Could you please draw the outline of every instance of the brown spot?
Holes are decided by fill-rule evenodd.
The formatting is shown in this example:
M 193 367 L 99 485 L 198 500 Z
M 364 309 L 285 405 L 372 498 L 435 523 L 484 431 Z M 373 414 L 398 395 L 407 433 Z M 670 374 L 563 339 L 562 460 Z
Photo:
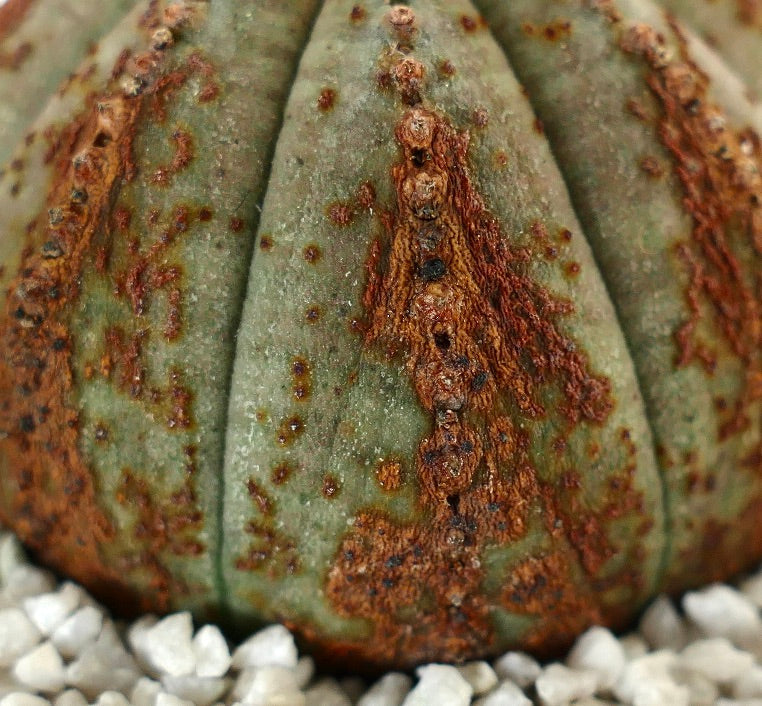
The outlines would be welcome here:
M 372 639 L 361 648 L 365 659 L 378 664 L 407 666 L 424 661 L 465 659 L 483 649 L 491 640 L 490 608 L 483 589 L 482 549 L 517 540 L 526 534 L 530 504 L 540 496 L 540 485 L 530 459 L 528 437 L 501 410 L 506 399 L 528 420 L 546 415 L 538 390 L 551 382 L 560 392 L 556 407 L 568 426 L 605 421 L 613 406 L 609 381 L 590 372 L 577 346 L 562 334 L 556 322 L 573 311 L 569 303 L 555 298 L 525 275 L 526 252 L 512 247 L 471 182 L 467 156 L 469 135 L 455 130 L 445 117 L 419 108 L 408 111 L 395 128 L 403 158 L 391 168 L 397 203 L 383 216 L 387 240 L 373 242 L 367 264 L 368 280 L 363 299 L 369 326 L 364 340 L 392 361 L 401 359 L 421 405 L 431 417 L 431 431 L 420 441 L 410 475 L 418 487 L 418 512 L 426 521 L 400 524 L 373 509 L 361 510 L 339 548 L 326 585 L 326 594 L 340 616 L 368 619 L 375 627 Z M 401 463 L 389 458 L 376 467 L 376 481 L 391 488 L 400 484 Z M 546 228 L 537 222 L 532 229 L 543 248 L 549 244 Z M 558 611 L 566 620 L 580 620 L 576 603 Z M 576 526 L 594 526 L 589 510 Z M 593 546 L 593 538 L 581 533 L 582 548 Z M 420 237 L 434 228 L 439 237 Z
M 221 90 L 218 84 L 214 82 L 206 82 L 201 87 L 197 95 L 197 99 L 200 104 L 205 104 L 214 101 L 219 95 Z
M 246 486 L 249 496 L 261 514 L 266 515 L 272 515 L 274 507 L 273 502 L 264 490 L 257 484 L 253 478 L 249 478 L 246 482 Z
M 473 111 L 472 116 L 472 123 L 478 128 L 482 128 L 486 127 L 489 121 L 489 116 L 488 111 L 484 108 L 478 108 Z
M 244 220 L 238 217 L 231 217 L 229 221 L 229 227 L 231 231 L 235 233 L 239 233 L 243 231 L 245 224 Z
M 33 46 L 30 42 L 23 42 L 16 47 L 13 51 L 9 52 L 0 51 L 0 69 L 7 69 L 11 71 L 15 71 L 19 70 L 26 59 L 32 54 Z M 2 29 L 0 26 L 0 34 L 2 34 Z
M 172 97 L 185 83 L 187 79 L 187 73 L 180 71 L 174 71 L 160 78 L 156 85 L 155 89 L 152 93 L 152 115 L 159 123 L 164 123 L 167 116 L 167 104 Z M 124 58 L 126 64 L 129 55 Z
M 312 390 L 312 376 L 311 367 L 307 359 L 301 356 L 296 356 L 291 360 L 290 370 L 292 378 L 292 395 L 295 401 L 300 402 L 306 401 L 310 397 Z
M 310 244 L 304 247 L 303 256 L 306 262 L 310 264 L 315 264 L 319 261 L 322 256 L 322 252 L 319 246 L 315 244 Z
M 334 107 L 337 95 L 336 91 L 333 89 L 325 86 L 321 91 L 317 101 L 318 108 L 324 112 L 331 110 Z
M 337 201 L 330 204 L 326 209 L 326 213 L 329 218 L 334 224 L 342 227 L 347 226 L 351 223 L 354 217 L 354 211 L 352 205 L 347 203 Z
M 304 423 L 300 416 L 293 415 L 282 420 L 276 434 L 276 441 L 279 446 L 284 447 L 289 446 L 304 432 Z
M 661 178 L 664 174 L 664 169 L 656 157 L 648 155 L 642 158 L 639 163 L 641 169 L 652 178 Z
M 324 498 L 328 499 L 332 499 L 336 497 L 340 489 L 339 483 L 335 477 L 331 475 L 326 475 L 323 479 L 322 489 L 321 491 Z
M 564 268 L 565 274 L 569 277 L 574 277 L 578 276 L 581 270 L 581 265 L 577 262 L 573 261 L 565 264 Z
M 269 419 L 269 415 L 267 411 L 263 409 L 258 409 L 255 413 L 255 418 L 258 423 L 263 424 Z
M 538 118 L 533 119 L 533 128 L 536 133 L 540 135 L 544 135 L 545 131 L 543 122 Z
M 572 232 L 567 228 L 561 228 L 559 231 L 559 239 L 563 242 L 569 242 L 572 240 L 573 236 Z
M 94 434 L 95 439 L 99 442 L 103 442 L 108 441 L 109 437 L 109 429 L 104 423 L 100 422 L 95 425 Z
M 464 30 L 468 33 L 473 33 L 480 29 L 484 29 L 488 26 L 486 20 L 480 16 L 472 17 L 464 14 L 459 17 L 459 23 L 463 30 Z
M 198 217 L 200 222 L 207 222 L 211 220 L 213 216 L 213 213 L 210 207 L 203 207 L 199 209 Z
M 762 0 L 736 0 L 737 6 L 737 13 L 740 20 L 746 24 L 757 28 L 762 29 Z
M 293 473 L 293 468 L 287 463 L 283 462 L 276 465 L 271 472 L 271 482 L 275 485 L 283 485 Z
M 353 6 L 350 12 L 350 21 L 357 23 L 363 21 L 366 17 L 366 11 L 362 5 L 357 4 Z
M 403 481 L 402 472 L 402 464 L 399 460 L 393 459 L 384 459 L 377 464 L 376 469 L 376 479 L 382 489 L 389 491 L 397 491 L 401 486 Z
M 501 149 L 496 151 L 494 157 L 494 161 L 497 167 L 502 169 L 508 165 L 509 161 L 508 155 L 505 151 Z
M 321 316 L 321 311 L 317 304 L 309 307 L 306 311 L 305 315 L 305 319 L 308 323 L 312 324 L 317 323 Z
M 268 252 L 272 250 L 274 243 L 272 237 L 268 234 L 263 234 L 260 239 L 259 246 L 262 251 Z
M 647 122 L 651 119 L 644 105 L 638 100 L 634 98 L 629 98 L 626 102 L 626 108 L 630 113 L 643 122 Z
M 442 59 L 437 66 L 437 70 L 439 71 L 439 75 L 445 78 L 452 78 L 456 74 L 455 67 L 452 62 L 448 59 Z

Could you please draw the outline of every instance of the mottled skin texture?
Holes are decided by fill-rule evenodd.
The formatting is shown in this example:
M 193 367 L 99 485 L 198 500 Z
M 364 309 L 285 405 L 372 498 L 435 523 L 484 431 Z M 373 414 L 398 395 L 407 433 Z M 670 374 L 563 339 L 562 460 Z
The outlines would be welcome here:
M 660 589 L 678 590 L 743 569 L 762 555 L 762 478 L 759 262 L 762 250 L 762 185 L 758 109 L 744 97 L 744 85 L 703 42 L 648 0 L 479 0 L 419 0 L 413 8 L 376 1 L 231 2 L 137 3 L 121 21 L 118 2 L 95 23 L 84 22 L 59 71 L 74 71 L 30 126 L 29 120 L 62 77 L 52 71 L 30 89 L 28 102 L 10 97 L 7 165 L 0 174 L 0 514 L 42 560 L 73 575 L 122 612 L 187 608 L 241 632 L 270 619 L 285 622 L 326 666 L 371 671 L 435 660 L 460 661 L 521 646 L 546 655 L 563 649 L 590 623 L 622 626 Z M 702 31 L 716 12 L 719 49 L 737 35 L 761 53 L 756 3 L 723 1 L 690 15 L 678 1 L 664 3 Z M 0 71 L 22 72 L 34 56 L 23 45 L 45 3 L 13 0 L 0 11 Z M 727 61 L 744 77 L 748 63 L 731 50 Z

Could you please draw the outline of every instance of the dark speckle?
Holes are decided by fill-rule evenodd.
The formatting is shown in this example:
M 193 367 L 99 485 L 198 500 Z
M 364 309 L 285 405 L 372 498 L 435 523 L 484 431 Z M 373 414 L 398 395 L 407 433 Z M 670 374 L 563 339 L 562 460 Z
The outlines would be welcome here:
M 305 320 L 311 324 L 315 323 L 319 320 L 321 313 L 319 306 L 312 306 L 307 309 L 305 316 Z
M 421 266 L 421 275 L 425 281 L 435 281 L 441 279 L 446 272 L 446 266 L 442 259 L 436 257 L 426 260 Z
M 272 250 L 274 243 L 272 237 L 268 234 L 263 234 L 260 239 L 259 246 L 262 251 L 268 252 Z
M 339 484 L 337 480 L 334 476 L 330 475 L 326 475 L 323 480 L 322 494 L 326 499 L 330 499 L 334 498 L 337 494 L 339 490 Z
M 229 222 L 229 226 L 231 231 L 235 233 L 238 233 L 242 231 L 244 227 L 244 221 L 240 218 L 236 217 L 232 217 Z
M 310 264 L 316 264 L 322 256 L 322 252 L 319 246 L 315 244 L 310 244 L 304 247 L 303 253 L 304 259 Z
M 365 19 L 366 15 L 366 11 L 362 5 L 357 4 L 352 7 L 350 14 L 350 20 L 353 22 L 359 22 Z

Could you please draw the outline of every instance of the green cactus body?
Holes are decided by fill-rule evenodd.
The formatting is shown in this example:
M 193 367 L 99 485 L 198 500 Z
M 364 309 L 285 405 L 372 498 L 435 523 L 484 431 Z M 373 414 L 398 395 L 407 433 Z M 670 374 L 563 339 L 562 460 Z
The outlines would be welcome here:
M 77 30 L 81 46 L 95 42 L 78 69 L 74 49 L 57 70 L 74 73 L 44 107 L 34 105 L 62 78 L 53 71 L 24 98 L 8 92 L 25 57 L 0 72 L 0 96 L 9 94 L 8 166 L 0 176 L 1 339 L 0 374 L 0 515 L 45 562 L 66 571 L 122 611 L 189 609 L 239 631 L 274 619 L 289 625 L 325 664 L 372 670 L 435 660 L 456 661 L 516 647 L 558 652 L 589 624 L 625 625 L 649 597 L 739 572 L 762 556 L 759 400 L 762 376 L 758 259 L 762 246 L 762 179 L 757 110 L 734 72 L 753 82 L 739 53 L 727 52 L 728 67 L 697 36 L 715 21 L 721 48 L 738 32 L 755 52 L 762 42 L 750 18 L 738 29 L 731 2 L 713 4 L 719 19 L 673 2 L 664 4 L 695 27 L 692 33 L 646 0 L 578 2 L 419 0 L 412 7 L 376 2 L 186 2 L 119 7 Z M 33 19 L 47 4 L 10 1 L 4 43 L 38 33 Z

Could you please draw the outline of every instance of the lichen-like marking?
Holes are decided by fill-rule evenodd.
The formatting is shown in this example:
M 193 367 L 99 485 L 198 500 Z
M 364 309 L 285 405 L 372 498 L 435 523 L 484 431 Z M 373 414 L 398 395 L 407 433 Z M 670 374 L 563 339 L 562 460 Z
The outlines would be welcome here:
M 718 432 L 721 441 L 750 427 L 750 405 L 762 397 L 762 301 L 754 269 L 762 262 L 762 150 L 759 137 L 750 129 L 733 131 L 724 112 L 709 98 L 709 79 L 690 58 L 685 41 L 676 25 L 672 25 L 679 42 L 680 56 L 671 58 L 664 38 L 648 25 L 636 24 L 622 32 L 621 45 L 625 51 L 642 56 L 649 65 L 648 85 L 664 110 L 659 120 L 659 137 L 674 161 L 674 170 L 683 189 L 683 204 L 693 221 L 692 237 L 678 245 L 677 253 L 689 276 L 686 298 L 690 316 L 675 334 L 678 347 L 678 365 L 700 364 L 709 375 L 713 374 L 722 351 L 702 340 L 701 323 L 710 318 L 730 353 L 742 360 L 746 379 L 736 400 L 728 404 Z M 736 229 L 745 234 L 751 247 L 753 263 L 746 264 L 737 257 L 738 248 L 733 242 Z
M 101 507 L 98 484 L 80 451 L 80 413 L 71 405 L 79 373 L 73 366 L 73 353 L 78 344 L 71 336 L 69 318 L 79 298 L 83 272 L 91 265 L 102 276 L 107 272 L 110 239 L 127 236 L 132 214 L 114 204 L 119 187 L 136 176 L 131 147 L 148 99 L 152 98 L 162 75 L 166 46 L 149 42 L 150 49 L 141 53 L 122 52 L 112 73 L 112 82 L 102 94 L 90 96 L 82 113 L 59 133 L 43 134 L 51 145 L 44 162 L 52 166 L 53 176 L 46 202 L 47 217 L 35 219 L 18 273 L 9 288 L 7 302 L 0 324 L 3 352 L 0 362 L 0 444 L 5 464 L 0 507 L 3 521 L 11 525 L 42 561 L 84 582 L 98 596 L 121 606 L 123 610 L 167 610 L 170 595 L 184 589 L 163 566 L 157 553 L 165 547 L 180 555 L 196 555 L 205 549 L 191 534 L 200 522 L 192 486 L 193 452 L 186 465 L 186 483 L 172 495 L 172 509 L 163 512 L 153 507 L 143 483 L 126 468 L 119 497 L 134 502 L 139 515 L 135 528 L 137 548 L 115 558 L 108 548 L 117 538 L 112 520 Z M 138 325 L 130 337 L 117 329 L 106 331 L 106 343 L 120 354 L 115 358 L 105 353 L 96 367 L 103 376 L 113 375 L 132 397 L 155 394 L 146 389 L 141 353 L 146 331 Z M 179 371 L 169 370 L 166 427 L 185 428 L 191 423 L 190 398 Z M 125 275 L 125 292 L 137 317 L 146 306 L 140 284 L 146 268 Z M 125 572 L 133 569 L 151 572 L 151 589 L 137 593 L 128 587 Z M 171 34 L 171 28 L 160 25 L 155 6 L 139 20 L 148 35 Z M 170 289 L 166 338 L 173 338 L 179 302 Z M 156 268 L 154 286 L 165 286 L 178 279 L 172 268 Z M 95 425 L 97 443 L 110 443 L 104 426 Z M 84 365 L 84 379 L 94 376 L 96 365 Z
M 362 511 L 340 548 L 325 591 L 340 615 L 369 618 L 375 626 L 375 638 L 365 645 L 364 656 L 381 664 L 407 665 L 433 658 L 453 660 L 487 649 L 491 636 L 488 602 L 482 589 L 481 553 L 486 546 L 514 542 L 526 533 L 528 509 L 541 490 L 529 457 L 529 437 L 512 423 L 511 414 L 536 419 L 547 415 L 538 391 L 549 382 L 556 382 L 561 390 L 560 413 L 569 429 L 581 422 L 604 423 L 612 408 L 609 381 L 590 373 L 584 357 L 555 323 L 573 310 L 571 304 L 551 295 L 527 276 L 528 251 L 510 247 L 471 181 L 467 163 L 468 133 L 456 131 L 444 116 L 418 106 L 406 112 L 394 130 L 403 158 L 391 168 L 396 195 L 396 211 L 383 214 L 388 240 L 374 242 L 367 266 L 368 280 L 363 300 L 369 323 L 364 343 L 381 349 L 390 361 L 401 355 L 420 402 L 431 418 L 432 430 L 418 445 L 414 473 L 419 489 L 419 512 L 427 520 L 402 526 L 374 510 Z

